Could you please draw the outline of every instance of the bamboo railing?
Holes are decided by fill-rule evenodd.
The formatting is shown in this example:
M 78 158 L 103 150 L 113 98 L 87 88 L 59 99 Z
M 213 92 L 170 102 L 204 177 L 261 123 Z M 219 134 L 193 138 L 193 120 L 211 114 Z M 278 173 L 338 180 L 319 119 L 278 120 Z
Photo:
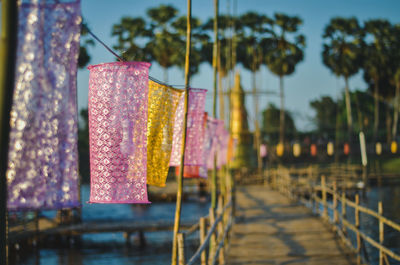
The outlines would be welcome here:
M 198 223 L 189 229 L 181 233 L 178 233 L 178 238 L 177 242 L 178 246 L 178 259 L 179 265 L 187 265 L 198 264 L 200 260 L 200 265 L 215 264 L 225 264 L 225 254 L 230 235 L 231 229 L 233 222 L 233 209 L 232 198 L 230 195 L 225 197 L 230 200 L 223 204 L 223 196 L 221 194 L 218 199 L 218 205 L 215 217 L 214 211 L 211 206 L 208 216 L 201 217 Z M 197 231 L 199 231 L 199 242 L 200 244 L 193 256 L 186 260 L 185 257 L 185 238 Z M 209 228 L 207 229 L 207 224 Z
M 274 188 L 293 199 L 298 200 L 313 208 L 326 221 L 330 224 L 344 242 L 356 255 L 358 264 L 368 264 L 368 257 L 366 252 L 365 243 L 366 242 L 379 252 L 379 265 L 390 264 L 388 256 L 396 261 L 400 261 L 400 254 L 395 252 L 384 245 L 384 235 L 385 227 L 389 227 L 393 230 L 400 233 L 400 225 L 383 216 L 383 206 L 381 201 L 378 202 L 378 210 L 375 211 L 364 206 L 360 205 L 359 195 L 356 193 L 354 201 L 347 197 L 345 191 L 338 191 L 336 180 L 331 185 L 327 185 L 326 176 L 321 176 L 319 183 L 310 182 L 306 184 L 304 182 L 300 183 L 296 177 L 291 176 L 290 171 L 284 169 L 280 171 L 268 172 L 266 181 Z M 375 239 L 360 228 L 360 212 L 377 220 L 378 224 L 379 238 Z M 354 231 L 355 236 L 355 245 L 351 240 L 348 230 Z M 351 219 L 346 209 L 353 209 L 354 215 Z M 303 190 L 309 192 L 298 193 L 294 192 L 301 186 Z M 332 217 L 329 216 L 329 210 L 332 214 Z M 341 205 L 341 210 L 339 207 L 339 201 Z

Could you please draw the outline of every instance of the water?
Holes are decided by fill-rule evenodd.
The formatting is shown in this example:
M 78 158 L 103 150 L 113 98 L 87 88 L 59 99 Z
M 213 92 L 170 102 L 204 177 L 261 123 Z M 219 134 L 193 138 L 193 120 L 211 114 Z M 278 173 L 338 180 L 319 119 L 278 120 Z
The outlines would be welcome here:
M 149 232 L 145 233 L 147 247 L 140 247 L 138 241 L 134 238 L 131 246 L 126 246 L 124 237 L 122 233 L 110 233 L 88 234 L 82 236 L 82 243 L 78 248 L 75 243 L 69 247 L 61 249 L 45 247 L 35 251 L 27 253 L 19 253 L 12 261 L 10 265 L 37 265 L 41 264 L 46 265 L 89 265 L 138 264 L 142 265 L 159 264 L 168 264 L 170 261 L 172 231 L 162 231 L 160 232 Z M 133 221 L 169 221 L 174 220 L 175 210 L 175 202 L 171 203 L 156 202 L 149 205 L 103 204 L 90 204 L 86 203 L 89 198 L 89 187 L 86 185 L 82 185 L 82 217 L 83 221 Z M 181 220 L 184 222 L 197 222 L 199 218 L 208 214 L 209 202 L 189 202 L 183 202 Z M 56 211 L 47 211 L 42 214 L 51 217 L 55 217 Z M 195 233 L 192 238 L 188 238 L 188 243 L 193 242 L 196 235 Z
M 130 247 L 126 246 L 122 233 L 94 234 L 84 235 L 81 247 L 73 247 L 60 249 L 48 248 L 43 248 L 35 252 L 27 253 L 21 253 L 11 265 L 36 265 L 40 264 L 47 265 L 113 265 L 138 264 L 142 265 L 165 264 L 170 264 L 171 232 L 146 232 L 147 247 L 141 249 L 137 244 Z M 107 220 L 133 220 L 174 220 L 175 203 L 155 203 L 145 206 L 132 207 L 128 205 L 117 205 L 91 204 L 83 203 L 82 217 L 84 221 Z M 386 186 L 384 187 L 373 187 L 368 190 L 365 197 L 361 197 L 361 204 L 373 210 L 377 210 L 378 201 L 382 201 L 385 217 L 400 224 L 400 186 Z M 182 211 L 182 219 L 196 221 L 202 216 L 207 215 L 209 203 L 185 202 Z M 361 213 L 360 219 L 362 231 L 378 241 L 378 223 L 376 219 Z M 397 253 L 400 253 L 400 233 L 389 229 L 385 225 L 385 238 L 384 245 Z M 366 242 L 366 249 L 370 264 L 378 264 L 379 253 Z M 82 199 L 84 203 L 88 200 L 88 187 L 84 186 L 82 190 Z M 354 211 L 348 208 L 347 213 L 351 222 L 354 222 Z M 193 251 L 197 238 L 194 234 L 191 250 Z M 399 264 L 389 258 L 391 264 Z M 353 242 L 355 238 L 354 234 L 350 233 Z M 48 212 L 47 215 L 54 215 L 54 212 Z M 189 257 L 190 253 L 185 256 Z

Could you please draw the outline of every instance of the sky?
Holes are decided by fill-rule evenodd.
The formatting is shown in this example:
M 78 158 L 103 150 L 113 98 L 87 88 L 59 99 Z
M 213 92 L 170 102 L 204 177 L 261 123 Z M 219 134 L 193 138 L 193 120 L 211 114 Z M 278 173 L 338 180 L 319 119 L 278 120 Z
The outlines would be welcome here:
M 323 30 L 331 18 L 338 16 L 346 17 L 355 16 L 361 22 L 369 19 L 382 18 L 389 20 L 393 24 L 400 23 L 400 0 L 337 0 L 333 1 L 317 0 L 237 0 L 237 14 L 240 15 L 249 11 L 254 11 L 272 17 L 275 12 L 280 12 L 290 15 L 297 15 L 304 21 L 298 32 L 306 36 L 305 58 L 296 68 L 295 73 L 284 78 L 285 94 L 285 107 L 293 116 L 298 129 L 307 131 L 313 128 L 312 118 L 316 115 L 310 107 L 309 102 L 326 95 L 336 98 L 341 95 L 344 85 L 344 81 L 336 77 L 322 63 L 321 53 L 323 40 L 322 35 Z M 179 11 L 179 15 L 185 15 L 187 9 L 186 0 L 177 0 L 173 1 L 159 0 L 81 0 L 82 6 L 82 16 L 92 30 L 97 36 L 111 47 L 116 43 L 116 38 L 111 36 L 112 25 L 118 23 L 123 16 L 145 17 L 147 9 L 164 4 L 174 5 Z M 258 81 L 260 91 L 270 91 L 274 94 L 266 94 L 259 97 L 260 110 L 265 109 L 270 102 L 279 107 L 279 79 L 262 66 Z M 211 65 L 204 63 L 200 67 L 200 72 L 191 78 L 191 87 L 208 89 L 206 105 L 206 111 L 212 113 L 212 98 L 213 78 Z M 214 15 L 213 6 L 214 0 L 192 0 L 192 16 L 197 17 L 203 22 Z M 85 68 L 78 71 L 78 108 L 87 108 L 89 71 Z M 91 64 L 95 64 L 115 61 L 115 57 L 97 42 L 89 51 L 92 56 Z M 169 84 L 184 85 L 184 78 L 182 70 L 174 67 L 169 70 Z M 362 78 L 362 73 L 360 72 L 350 80 L 350 90 L 366 90 L 366 85 Z M 251 90 L 250 73 L 239 66 L 244 90 Z M 160 80 L 164 79 L 162 69 L 154 62 L 150 69 L 150 75 Z M 252 96 L 245 99 L 250 120 L 254 119 Z M 220 0 L 220 13 L 227 13 L 228 1 L 230 1 L 231 8 L 234 0 Z

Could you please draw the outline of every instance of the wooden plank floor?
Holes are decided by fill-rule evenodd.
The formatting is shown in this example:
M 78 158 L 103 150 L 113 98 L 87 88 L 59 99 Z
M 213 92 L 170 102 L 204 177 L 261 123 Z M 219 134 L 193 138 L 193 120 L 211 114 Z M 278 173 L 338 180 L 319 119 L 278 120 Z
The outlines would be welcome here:
M 326 225 L 307 208 L 290 200 L 278 192 L 263 186 L 248 186 L 237 188 L 237 220 L 233 230 L 233 235 L 227 257 L 227 263 L 236 265 L 243 264 L 307 264 L 312 265 L 321 264 L 328 265 L 355 264 L 355 258 Z

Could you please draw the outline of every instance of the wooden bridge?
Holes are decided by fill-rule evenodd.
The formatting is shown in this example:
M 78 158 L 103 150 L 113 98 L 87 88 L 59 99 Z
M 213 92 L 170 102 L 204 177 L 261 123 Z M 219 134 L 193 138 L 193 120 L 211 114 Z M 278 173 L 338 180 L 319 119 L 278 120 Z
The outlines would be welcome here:
M 237 220 L 234 227 L 226 264 L 324 264 L 328 265 L 355 264 L 355 255 L 342 243 L 322 220 L 316 216 L 306 207 L 294 202 L 277 191 L 258 185 L 241 187 L 237 193 Z
M 257 185 L 248 183 L 232 189 L 228 189 L 218 197 L 218 206 L 215 212 L 211 209 L 208 215 L 200 218 L 197 222 L 184 223 L 177 237 L 178 248 L 177 263 L 184 265 L 189 264 L 301 264 L 373 264 L 366 255 L 366 242 L 379 253 L 379 265 L 400 261 L 400 255 L 384 244 L 384 229 L 400 232 L 400 225 L 384 217 L 382 204 L 377 202 L 379 206 L 377 211 L 361 206 L 358 195 L 347 196 L 346 191 L 349 191 L 344 178 L 338 173 L 339 177 L 322 175 L 310 170 L 303 171 L 280 168 L 267 171 L 253 180 Z M 27 223 L 23 229 L 16 227 L 9 234 L 10 244 L 31 237 L 39 238 L 49 235 L 77 235 L 85 233 L 124 232 L 129 237 L 130 233 L 149 231 L 171 230 L 173 223 L 157 222 L 148 223 L 130 222 L 79 223 L 66 225 L 60 225 L 48 219 L 38 218 L 36 222 Z M 377 230 L 379 234 L 376 239 L 361 229 L 360 215 L 366 215 L 377 220 Z M 185 244 L 185 238 L 195 236 L 197 232 L 199 246 L 195 251 L 192 244 Z M 187 258 L 188 253 L 192 256 Z

